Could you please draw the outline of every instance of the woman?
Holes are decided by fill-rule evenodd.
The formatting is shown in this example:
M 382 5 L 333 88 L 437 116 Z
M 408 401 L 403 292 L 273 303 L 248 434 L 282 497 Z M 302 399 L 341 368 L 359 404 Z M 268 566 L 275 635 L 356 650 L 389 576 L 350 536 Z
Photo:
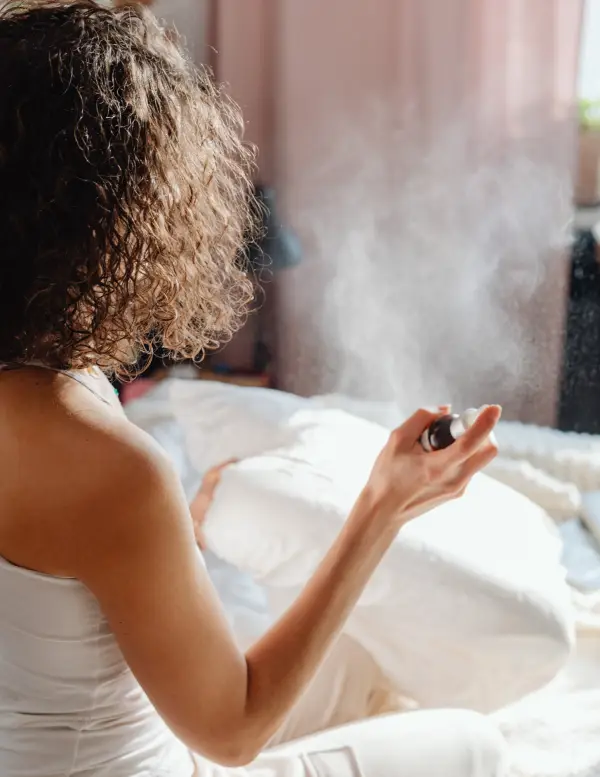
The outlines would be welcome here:
M 268 743 L 310 681 L 391 542 L 405 524 L 436 505 L 460 494 L 471 477 L 496 454 L 487 437 L 499 418 L 499 408 L 489 407 L 466 436 L 447 451 L 425 455 L 415 442 L 436 414 L 422 409 L 391 436 L 341 534 L 290 611 L 244 655 L 232 637 L 198 552 L 190 512 L 170 464 L 147 436 L 127 422 L 103 374 L 122 373 L 152 346 L 150 331 L 176 356 L 193 357 L 227 337 L 251 293 L 237 260 L 249 222 L 248 174 L 250 155 L 241 142 L 239 115 L 203 73 L 195 70 L 145 10 L 105 8 L 91 1 L 66 3 L 23 0 L 0 16 L 0 233 L 3 239 L 0 278 L 0 456 L 4 471 L 0 488 L 0 765 L 2 777 L 178 777 L 225 774 L 274 775 L 493 777 L 500 772 L 504 748 L 498 734 L 486 720 L 468 712 L 428 712 L 371 720 L 268 752 Z

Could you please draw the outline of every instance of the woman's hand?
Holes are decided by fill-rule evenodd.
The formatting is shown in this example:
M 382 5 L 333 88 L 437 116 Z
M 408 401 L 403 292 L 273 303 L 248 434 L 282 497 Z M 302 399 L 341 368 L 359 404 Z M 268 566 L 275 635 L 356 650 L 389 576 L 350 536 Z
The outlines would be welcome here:
M 213 500 L 216 489 L 220 481 L 223 470 L 237 461 L 236 459 L 231 459 L 219 465 L 210 468 L 205 474 L 199 490 L 190 507 L 194 527 L 194 531 L 197 543 L 201 550 L 205 550 L 206 546 L 203 530 L 203 525 L 209 508 Z
M 501 415 L 501 407 L 489 406 L 482 410 L 474 424 L 452 445 L 440 451 L 425 452 L 420 443 L 420 436 L 434 420 L 447 412 L 447 408 L 440 408 L 437 412 L 419 410 L 401 426 L 391 434 L 388 442 L 377 459 L 365 490 L 369 497 L 369 501 L 377 505 L 379 514 L 399 528 L 410 520 L 449 500 L 462 496 L 472 476 L 490 463 L 497 453 L 497 446 L 490 436 Z

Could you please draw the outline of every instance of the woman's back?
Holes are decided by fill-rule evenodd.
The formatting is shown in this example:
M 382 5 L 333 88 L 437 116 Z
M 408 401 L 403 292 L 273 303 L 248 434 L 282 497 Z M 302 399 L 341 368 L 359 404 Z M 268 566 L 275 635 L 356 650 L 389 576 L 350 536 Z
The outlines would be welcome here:
M 61 464 L 70 453 L 81 459 L 83 452 L 78 446 L 86 434 L 93 434 L 94 424 L 127 424 L 105 378 L 99 374 L 65 374 L 39 369 L 0 370 L 0 403 L 5 420 L 0 429 L 0 451 L 7 477 L 0 486 L 0 554 L 10 552 L 11 562 L 0 556 L 0 753 L 2 777 L 73 777 L 92 774 L 96 777 L 189 777 L 193 768 L 188 749 L 176 739 L 157 714 L 128 667 L 95 597 L 79 580 L 31 571 L 24 567 L 37 565 L 35 548 L 51 541 L 46 519 L 56 492 L 65 494 L 77 487 L 78 475 L 74 468 Z M 85 521 L 85 514 L 68 516 L 68 521 Z M 36 404 L 32 405 L 30 392 L 35 392 Z M 69 424 L 68 417 L 77 417 L 76 423 Z M 48 448 L 49 434 L 54 445 Z
M 186 748 L 178 742 L 158 716 L 127 666 L 95 598 L 76 580 L 53 577 L 21 569 L 0 558 L 0 747 L 3 777 L 72 777 L 92 774 L 96 777 L 156 777 L 165 775 L 183 777 L 192 773 L 191 758 Z

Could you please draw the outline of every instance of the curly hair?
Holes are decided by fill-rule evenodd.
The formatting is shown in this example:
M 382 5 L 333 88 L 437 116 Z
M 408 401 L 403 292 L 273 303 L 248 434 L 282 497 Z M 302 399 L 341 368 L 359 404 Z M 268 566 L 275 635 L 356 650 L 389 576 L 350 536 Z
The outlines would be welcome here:
M 240 258 L 254 217 L 250 180 L 254 152 L 243 143 L 240 111 L 213 82 L 209 72 L 195 67 L 142 5 L 108 7 L 92 0 L 12 0 L 0 13 L 0 361 L 16 363 L 35 360 L 57 368 L 80 369 L 94 364 L 123 376 L 142 354 L 150 354 L 157 343 L 175 358 L 195 358 L 232 336 L 252 296 L 252 285 Z

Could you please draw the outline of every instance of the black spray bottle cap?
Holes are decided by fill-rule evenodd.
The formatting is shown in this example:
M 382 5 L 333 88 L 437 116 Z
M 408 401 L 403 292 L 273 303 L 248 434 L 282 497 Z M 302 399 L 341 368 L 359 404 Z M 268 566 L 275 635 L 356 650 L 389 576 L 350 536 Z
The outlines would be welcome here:
M 473 424 L 479 415 L 480 409 L 470 408 L 460 414 L 452 414 L 444 415 L 434 421 L 425 431 L 422 435 L 420 440 L 421 444 L 425 451 L 430 452 L 443 449 L 450 446 L 466 432 Z

